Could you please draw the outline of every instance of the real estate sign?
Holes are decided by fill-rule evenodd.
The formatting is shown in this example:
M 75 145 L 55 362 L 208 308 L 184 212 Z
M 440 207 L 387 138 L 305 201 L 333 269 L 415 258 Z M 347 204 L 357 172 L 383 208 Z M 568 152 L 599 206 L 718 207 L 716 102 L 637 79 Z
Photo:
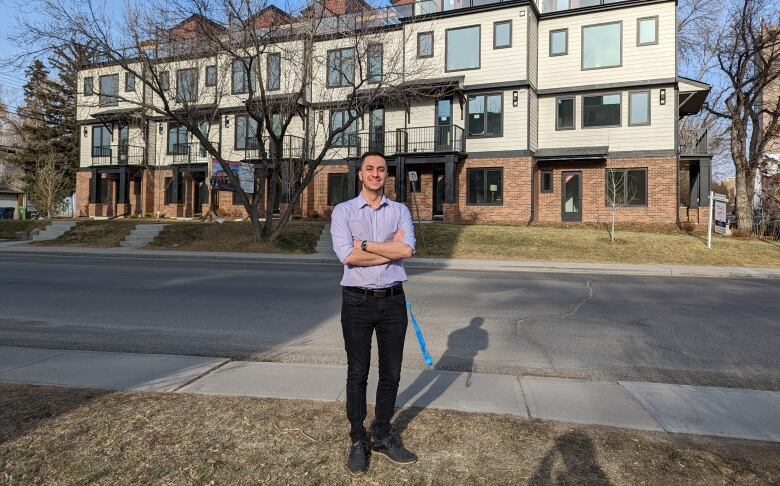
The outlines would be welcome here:
M 724 235 L 726 234 L 727 222 L 726 210 L 728 198 L 724 195 L 715 193 L 713 195 L 713 219 L 715 232 Z
M 225 161 L 230 169 L 239 180 L 241 189 L 248 194 L 254 193 L 254 171 L 252 165 L 235 161 Z M 212 159 L 211 182 L 212 189 L 228 191 L 236 191 L 228 176 L 218 161 Z

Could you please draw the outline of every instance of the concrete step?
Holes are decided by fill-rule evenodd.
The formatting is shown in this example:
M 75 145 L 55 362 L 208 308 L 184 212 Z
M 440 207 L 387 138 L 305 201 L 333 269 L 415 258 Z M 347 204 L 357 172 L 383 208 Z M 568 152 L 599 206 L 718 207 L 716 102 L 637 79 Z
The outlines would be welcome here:
M 135 227 L 136 230 L 162 230 L 168 224 L 161 224 L 155 223 L 153 224 L 137 224 Z
M 152 242 L 166 226 L 165 224 L 137 224 L 135 228 L 125 238 L 119 245 L 123 247 L 140 248 L 145 246 Z
M 160 230 L 155 230 L 135 229 L 130 232 L 130 235 L 137 236 L 144 236 L 155 237 L 162 231 Z
M 58 238 L 71 229 L 76 226 L 77 222 L 71 221 L 52 221 L 50 225 L 33 236 L 33 241 L 46 241 Z
M 147 243 L 152 241 L 156 238 L 153 236 L 148 236 L 132 235 L 132 234 L 125 237 L 124 241 L 146 242 Z
M 139 248 L 146 246 L 149 242 L 150 241 L 141 242 L 133 241 L 129 241 L 125 240 L 125 241 L 120 242 L 120 247 Z
M 56 228 L 62 227 L 70 229 L 71 228 L 77 224 L 76 222 L 72 221 L 64 221 L 58 220 L 56 221 L 52 221 L 50 225 L 50 227 L 58 227 Z

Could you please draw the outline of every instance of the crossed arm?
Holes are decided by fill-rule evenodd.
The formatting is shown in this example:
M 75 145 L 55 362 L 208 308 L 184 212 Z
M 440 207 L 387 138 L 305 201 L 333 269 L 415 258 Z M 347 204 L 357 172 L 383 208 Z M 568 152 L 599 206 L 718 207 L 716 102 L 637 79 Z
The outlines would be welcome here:
M 396 231 L 390 241 L 385 242 L 367 241 L 367 250 L 361 250 L 361 241 L 353 237 L 346 222 L 346 218 L 341 207 L 337 206 L 333 214 L 331 230 L 334 246 L 334 250 L 343 264 L 361 267 L 365 267 L 385 264 L 395 260 L 411 257 L 414 252 L 414 235 L 411 217 L 408 213 L 403 215 L 400 229 Z

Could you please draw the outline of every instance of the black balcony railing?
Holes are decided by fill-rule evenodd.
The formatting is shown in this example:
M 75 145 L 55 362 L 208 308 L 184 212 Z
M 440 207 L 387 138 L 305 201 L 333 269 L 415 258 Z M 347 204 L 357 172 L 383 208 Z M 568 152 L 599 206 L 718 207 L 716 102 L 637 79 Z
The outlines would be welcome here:
M 198 164 L 209 163 L 212 158 L 208 151 L 198 142 L 193 142 L 195 143 L 172 144 L 168 146 L 168 155 L 173 157 L 173 164 Z M 218 152 L 220 149 L 220 144 L 212 142 L 212 144 Z
M 354 141 L 349 146 L 349 156 L 359 156 L 366 151 L 377 150 L 388 156 L 397 154 L 420 153 L 465 152 L 465 142 L 464 131 L 461 127 L 454 125 L 443 125 L 441 126 L 417 127 L 398 129 L 394 131 L 372 132 L 366 132 L 345 136 Z
M 91 152 L 92 166 L 98 166 L 121 165 L 141 165 L 145 163 L 145 157 L 144 146 L 123 145 L 101 146 L 93 146 Z
M 680 132 L 678 152 L 680 155 L 699 156 L 706 156 L 711 155 L 709 150 L 708 141 L 708 131 L 705 129 L 682 129 Z
M 301 137 L 290 135 L 285 135 L 282 139 L 281 159 L 305 159 L 307 150 L 306 140 Z M 260 148 L 255 137 L 247 138 L 247 144 L 246 159 L 261 159 Z M 276 146 L 274 141 L 269 137 L 263 140 L 265 155 L 266 158 L 272 158 L 276 152 Z

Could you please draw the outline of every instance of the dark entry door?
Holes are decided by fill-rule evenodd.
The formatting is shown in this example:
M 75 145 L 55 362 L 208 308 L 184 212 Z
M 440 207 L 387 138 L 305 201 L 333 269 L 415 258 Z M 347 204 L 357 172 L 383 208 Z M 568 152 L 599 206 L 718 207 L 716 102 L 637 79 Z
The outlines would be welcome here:
M 432 212 L 434 219 L 439 219 L 443 218 L 443 206 L 445 191 L 445 173 L 436 171 L 433 175 L 433 212 Z
M 574 172 L 563 172 L 562 175 L 561 193 L 562 197 L 562 221 L 582 221 L 582 185 L 581 181 L 582 173 L 578 171 Z

